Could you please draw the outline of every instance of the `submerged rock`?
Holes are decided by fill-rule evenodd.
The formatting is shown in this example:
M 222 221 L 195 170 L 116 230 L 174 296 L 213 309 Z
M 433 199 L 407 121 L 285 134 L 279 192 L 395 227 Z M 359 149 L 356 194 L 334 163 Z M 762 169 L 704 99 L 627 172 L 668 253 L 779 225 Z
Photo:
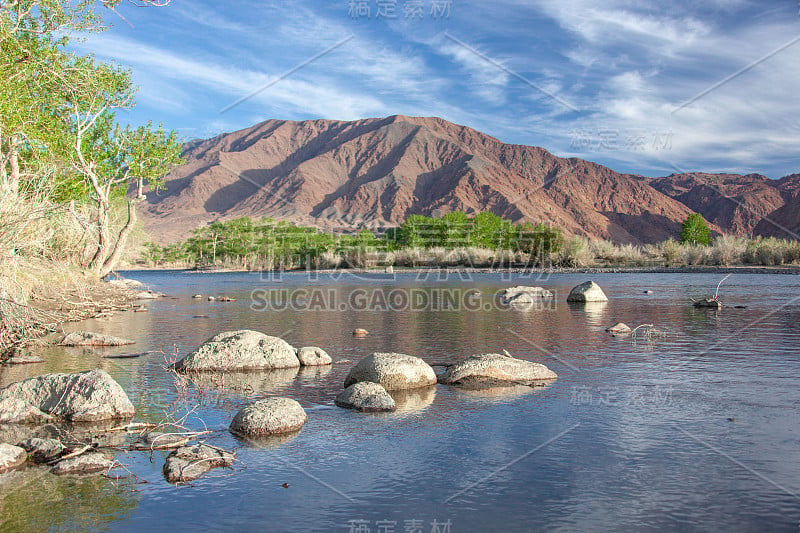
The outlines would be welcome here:
M 296 401 L 289 398 L 277 397 L 258 401 L 243 408 L 236 414 L 229 427 L 230 431 L 235 434 L 246 437 L 250 436 L 257 437 L 277 435 L 296 432 L 300 430 L 308 419 L 307 415 L 301 405 Z
M 229 467 L 234 463 L 236 456 L 234 452 L 230 452 L 202 444 L 181 447 L 169 454 L 163 467 L 163 473 L 166 480 L 170 483 L 184 483 L 193 481 L 205 473 L 217 467 Z
M 573 288 L 567 298 L 567 302 L 604 302 L 609 300 L 599 285 L 592 281 L 587 281 Z
M 558 378 L 557 374 L 544 365 L 511 357 L 503 354 L 481 354 L 472 356 L 451 366 L 447 370 L 439 379 L 440 383 L 471 388 L 485 388 L 501 386 L 528 385 L 532 386 L 545 384 Z
M 19 443 L 19 446 L 26 450 L 29 458 L 33 463 L 40 464 L 52 462 L 62 456 L 67 450 L 60 440 L 49 438 L 31 438 Z
M 335 398 L 335 404 L 340 407 L 365 412 L 388 412 L 396 410 L 397 406 L 394 400 L 388 393 L 384 387 L 379 384 L 371 382 L 360 382 L 350 385 Z
M 703 308 L 721 308 L 722 305 L 721 301 L 713 297 L 708 297 L 710 298 L 706 298 L 699 300 L 693 301 L 694 307 Z
M 629 333 L 633 330 L 626 324 L 621 322 L 619 322 L 605 329 L 606 332 L 617 334 L 624 334 Z
M 325 351 L 318 347 L 303 347 L 298 350 L 297 356 L 302 366 L 311 366 L 332 365 L 332 359 Z
M 251 330 L 239 330 L 221 333 L 209 339 L 193 352 L 175 363 L 174 368 L 179 371 L 190 372 L 240 371 L 265 370 L 300 367 L 300 362 L 296 354 L 296 350 L 284 340 Z
M 350 371 L 343 386 L 348 387 L 354 383 L 367 381 L 381 384 L 388 391 L 410 389 L 429 386 L 436 383 L 436 376 L 433 368 L 420 358 L 408 355 L 395 353 L 382 353 L 376 352 L 358 362 Z
M 44 358 L 31 354 L 15 352 L 10 358 L 5 361 L 5 364 L 10 365 L 36 364 L 45 362 Z
M 152 291 L 151 289 L 146 291 L 141 291 L 136 293 L 135 298 L 140 300 L 143 299 L 156 299 L 161 298 L 165 296 L 165 294 Z
M 90 452 L 78 456 L 62 460 L 57 463 L 51 468 L 51 472 L 56 475 L 85 475 L 106 472 L 114 468 L 118 464 L 106 454 L 99 452 Z
M 4 443 L 0 443 L 0 474 L 16 468 L 24 464 L 27 457 L 27 453 L 23 448 Z
M 134 344 L 135 341 L 118 337 L 91 332 L 84 332 L 80 331 L 67 334 L 59 343 L 59 345 L 71 347 L 86 346 L 118 346 Z
M 90 371 L 68 374 L 47 374 L 11 384 L 0 390 L 0 423 L 24 423 L 48 419 L 53 417 L 76 422 L 87 422 L 114 419 L 131 418 L 135 413 L 134 408 L 121 386 L 104 370 L 96 369 Z
M 504 304 L 530 304 L 535 303 L 542 299 L 551 298 L 555 295 L 550 291 L 541 287 L 525 286 L 516 286 L 504 290 L 499 294 Z
M 154 450 L 174 449 L 185 445 L 192 439 L 191 435 L 176 433 L 148 432 L 141 438 L 141 442 L 137 444 L 137 448 L 141 449 Z

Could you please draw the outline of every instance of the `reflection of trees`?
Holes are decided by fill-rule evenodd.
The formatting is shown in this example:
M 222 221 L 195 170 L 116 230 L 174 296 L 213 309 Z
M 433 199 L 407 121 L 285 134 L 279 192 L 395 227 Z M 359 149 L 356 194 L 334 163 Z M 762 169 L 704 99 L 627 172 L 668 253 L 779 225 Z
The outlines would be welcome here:
M 22 531 L 71 530 L 83 531 L 108 529 L 109 524 L 126 518 L 139 505 L 136 493 L 119 488 L 106 478 L 94 476 L 86 477 L 56 476 L 41 468 L 31 468 L 14 475 L 14 479 L 0 491 L 0 528 L 4 531 Z

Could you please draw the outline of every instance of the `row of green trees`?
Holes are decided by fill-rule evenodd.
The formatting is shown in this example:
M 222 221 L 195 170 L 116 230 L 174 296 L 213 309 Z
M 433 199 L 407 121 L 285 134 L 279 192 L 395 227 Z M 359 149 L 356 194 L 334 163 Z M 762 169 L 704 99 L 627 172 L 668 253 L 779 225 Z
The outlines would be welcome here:
M 534 225 L 530 223 L 515 224 L 489 212 L 482 212 L 473 217 L 461 212 L 452 212 L 440 217 L 410 215 L 402 225 L 378 235 L 366 229 L 354 234 L 336 234 L 266 218 L 256 221 L 246 217 L 223 222 L 217 221 L 195 231 L 187 241 L 175 245 L 161 246 L 151 243 L 145 246 L 144 259 L 151 265 L 184 263 L 202 265 L 233 264 L 247 268 L 288 268 L 303 267 L 314 268 L 331 263 L 334 256 L 349 257 L 359 254 L 374 253 L 388 253 L 404 249 L 439 249 L 450 250 L 468 248 L 492 250 L 512 250 L 526 255 L 532 263 L 538 263 L 560 250 L 564 242 L 560 230 L 542 224 Z
M 151 123 L 137 127 L 122 125 L 117 121 L 116 110 L 133 107 L 135 90 L 129 71 L 117 65 L 98 61 L 93 56 L 77 54 L 69 49 L 70 38 L 78 32 L 95 32 L 104 30 L 101 11 L 111 12 L 121 0 L 13 0 L 0 2 L 0 167 L 0 195 L 23 202 L 29 201 L 31 189 L 35 189 L 39 200 L 44 182 L 48 201 L 67 206 L 91 236 L 91 247 L 83 265 L 99 277 L 107 275 L 119 260 L 136 222 L 136 204 L 143 196 L 145 186 L 158 187 L 171 168 L 181 162 L 181 146 L 175 134 Z M 112 208 L 114 198 L 123 196 L 132 186 L 136 192 L 127 202 L 127 217 L 120 229 L 112 232 Z M 165 5 L 169 0 L 137 0 L 138 6 Z M 91 204 L 91 215 L 86 218 L 76 204 Z

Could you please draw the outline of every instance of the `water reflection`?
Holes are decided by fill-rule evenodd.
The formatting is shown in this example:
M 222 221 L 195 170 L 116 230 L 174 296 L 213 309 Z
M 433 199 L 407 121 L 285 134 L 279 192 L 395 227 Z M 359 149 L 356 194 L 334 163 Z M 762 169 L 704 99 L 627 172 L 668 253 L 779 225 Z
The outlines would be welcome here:
M 274 393 L 291 384 L 299 374 L 299 368 L 288 368 L 286 369 L 277 369 L 261 372 L 226 372 L 222 373 L 208 372 L 185 374 L 186 378 L 197 387 L 205 389 L 211 389 L 217 391 L 232 391 L 247 394 L 257 394 Z
M 585 275 L 556 275 L 535 283 L 559 294 L 552 308 L 529 312 L 496 306 L 493 296 L 499 289 L 532 281 L 487 274 L 471 274 L 469 279 L 417 279 L 414 274 L 364 280 L 284 274 L 280 282 L 248 274 L 195 275 L 140 273 L 153 288 L 182 298 L 148 303 L 149 313 L 121 313 L 106 322 L 75 324 L 75 329 L 92 330 L 135 339 L 137 344 L 119 351 L 74 353 L 62 348 L 44 348 L 45 364 L 0 369 L 0 384 L 47 372 L 106 368 L 122 385 L 137 407 L 137 420 L 160 422 L 168 411 L 194 430 L 213 429 L 208 442 L 226 449 L 241 445 L 247 469 L 177 492 L 161 480 L 161 462 L 126 455 L 124 460 L 137 475 L 162 482 L 138 486 L 141 495 L 126 501 L 129 487 L 118 487 L 123 500 L 104 522 L 88 505 L 56 508 L 48 521 L 20 521 L 28 500 L 58 507 L 59 491 L 43 497 L 41 483 L 16 489 L 12 510 L 2 489 L 2 521 L 10 511 L 14 519 L 0 529 L 73 529 L 133 530 L 152 529 L 274 529 L 298 531 L 346 531 L 350 519 L 385 520 L 397 520 L 397 531 L 411 520 L 454 519 L 453 531 L 530 531 L 531 525 L 560 530 L 679 529 L 695 524 L 698 529 L 795 529 L 800 512 L 796 502 L 745 469 L 732 469 L 725 457 L 674 430 L 678 426 L 794 492 L 800 470 L 795 454 L 800 363 L 800 307 L 792 303 L 800 276 L 733 276 L 726 283 L 726 300 L 748 305 L 748 309 L 695 310 L 685 298 L 696 287 L 716 286 L 720 276 L 636 275 L 598 275 L 596 279 L 611 300 L 603 305 L 567 305 L 564 297 Z M 417 354 L 429 362 L 451 361 L 476 353 L 497 353 L 505 349 L 517 357 L 546 364 L 561 376 L 546 388 L 507 387 L 476 391 L 442 386 L 393 394 L 400 410 L 393 415 L 367 416 L 332 406 L 351 365 L 375 350 Z M 198 381 L 183 391 L 164 368 L 163 354 L 149 354 L 136 359 L 102 359 L 104 353 L 156 350 L 180 358 L 220 331 L 244 328 L 282 337 L 295 346 L 317 345 L 347 364 L 264 373 L 194 376 Z M 357 289 L 438 291 L 447 298 L 476 289 L 483 294 L 476 309 L 369 310 L 339 309 L 253 311 L 249 301 L 253 286 L 278 286 L 291 288 L 318 285 L 344 302 Z M 235 413 L 247 403 L 271 394 L 297 398 L 310 417 L 302 433 L 252 442 L 238 440 L 226 430 Z M 641 338 L 612 338 L 602 330 L 618 320 L 633 326 L 651 322 L 664 335 Z M 193 293 L 220 293 L 237 298 L 236 302 L 211 304 L 190 299 Z M 445 504 L 444 499 L 494 471 L 498 475 Z M 371 331 L 365 339 L 352 338 L 356 326 Z M 330 490 L 319 480 L 345 492 L 354 502 Z M 526 455 L 579 423 L 577 429 Z M 301 466 L 313 479 L 286 464 Z M 257 446 L 273 447 L 275 452 L 263 453 Z M 500 469 L 524 455 L 512 468 Z
M 50 531 L 59 530 L 92 531 L 107 530 L 110 525 L 126 518 L 136 509 L 141 493 L 135 492 L 128 487 L 121 487 L 102 477 L 94 476 L 83 477 L 65 476 L 55 476 L 49 473 L 47 468 L 36 467 L 15 473 L 11 479 L 0 482 L 2 493 L 0 500 L 0 528 L 4 531 Z
M 251 448 L 270 449 L 277 448 L 293 440 L 299 436 L 302 430 L 286 434 L 257 437 L 249 436 L 250 437 L 235 434 L 233 435 L 236 440 L 246 446 Z
M 395 401 L 397 408 L 396 413 L 410 413 L 423 410 L 432 404 L 436 396 L 437 387 L 435 386 L 424 387 L 406 390 L 389 391 L 389 393 Z
M 602 302 L 568 303 L 568 305 L 573 315 L 581 315 L 585 317 L 587 323 L 594 326 L 606 326 L 605 322 L 608 320 L 605 317 L 609 304 L 606 300 Z

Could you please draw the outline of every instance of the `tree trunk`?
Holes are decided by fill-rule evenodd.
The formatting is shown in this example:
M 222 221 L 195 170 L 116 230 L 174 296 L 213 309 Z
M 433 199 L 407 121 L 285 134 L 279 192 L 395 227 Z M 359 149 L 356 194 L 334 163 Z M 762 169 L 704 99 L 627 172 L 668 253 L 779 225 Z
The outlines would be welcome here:
M 8 177 L 8 189 L 11 194 L 17 195 L 19 191 L 20 176 L 19 157 L 19 145 L 16 136 L 11 136 L 9 142 L 9 158 L 10 174 Z
M 16 196 L 19 190 L 20 173 L 19 160 L 19 148 L 16 136 L 10 136 L 7 141 L 7 151 L 0 160 L 0 193 Z
M 113 249 L 104 262 L 99 271 L 99 278 L 103 278 L 112 272 L 121 258 L 125 248 L 127 239 L 132 231 L 137 220 L 136 206 L 137 198 L 132 198 L 128 200 L 128 219 L 125 225 L 120 231 Z
M 96 224 L 98 233 L 97 239 L 97 247 L 95 253 L 90 262 L 88 268 L 96 273 L 101 277 L 100 275 L 109 253 L 108 248 L 110 238 L 109 221 L 109 215 L 110 207 L 108 202 L 104 197 L 97 200 L 98 205 L 97 214 L 97 220 Z

